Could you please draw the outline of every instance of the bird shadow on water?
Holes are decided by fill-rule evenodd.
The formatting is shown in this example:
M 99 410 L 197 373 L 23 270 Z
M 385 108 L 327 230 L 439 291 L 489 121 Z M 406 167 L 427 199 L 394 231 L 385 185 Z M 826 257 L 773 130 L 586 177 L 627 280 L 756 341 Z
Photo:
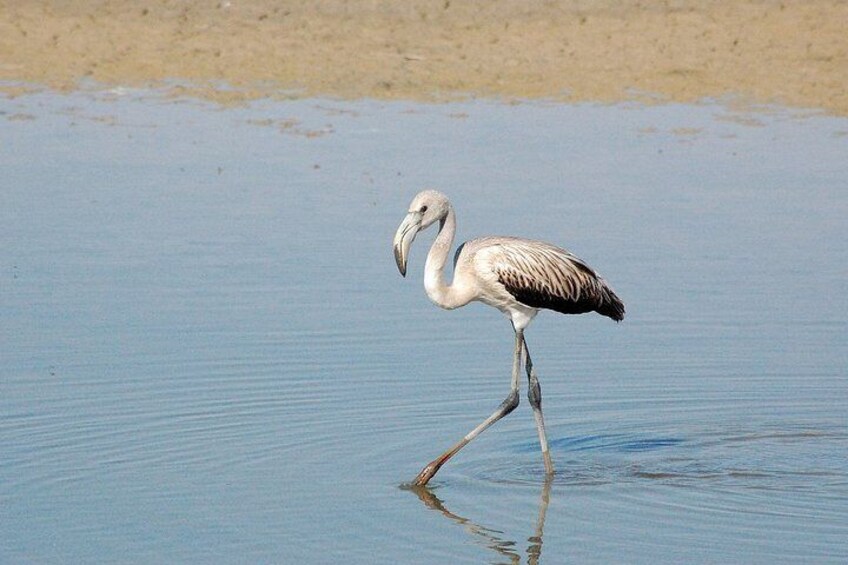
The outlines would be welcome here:
M 594 435 L 554 438 L 550 443 L 552 452 L 558 454 L 559 461 L 556 474 L 550 479 L 554 485 L 578 487 L 598 486 L 626 480 L 634 480 L 645 477 L 639 475 L 644 464 L 668 462 L 676 458 L 689 460 L 680 450 L 689 443 L 684 439 L 672 437 L 641 437 L 628 434 L 602 434 Z M 465 464 L 465 471 L 477 480 L 498 484 L 531 485 L 539 480 L 537 460 L 538 443 L 531 441 L 512 446 L 515 456 L 481 459 Z M 523 457 L 524 454 L 533 454 L 533 457 Z M 563 455 L 572 455 L 563 460 Z
M 676 446 L 683 443 L 684 439 L 671 437 L 636 437 L 625 434 L 603 434 L 560 438 L 551 440 L 551 447 L 563 451 L 583 451 L 587 450 L 602 451 L 613 451 L 630 453 L 645 452 Z
M 425 486 L 403 485 L 404 489 L 413 492 L 425 505 L 429 509 L 437 512 L 452 522 L 460 526 L 479 544 L 507 560 L 498 563 L 520 564 L 522 558 L 518 542 L 514 540 L 507 539 L 502 531 L 485 526 L 450 511 L 443 502 L 430 488 Z M 525 550 L 527 564 L 538 565 L 542 552 L 544 524 L 550 500 L 551 487 L 553 483 L 553 477 L 547 476 L 543 481 L 534 533 L 527 538 L 528 545 Z

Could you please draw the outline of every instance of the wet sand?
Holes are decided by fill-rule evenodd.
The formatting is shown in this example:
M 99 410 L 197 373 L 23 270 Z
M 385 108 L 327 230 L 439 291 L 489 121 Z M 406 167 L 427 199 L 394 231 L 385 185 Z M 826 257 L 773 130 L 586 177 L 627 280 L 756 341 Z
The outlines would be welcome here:
M 835 0 L 789 1 L 607 1 L 567 0 L 562 2 L 460 1 L 329 1 L 283 2 L 268 0 L 155 0 L 140 2 L 133 0 L 0 0 L 0 80 L 7 95 L 22 91 L 21 83 L 60 90 L 122 86 L 167 87 L 178 93 L 226 102 L 261 97 L 327 96 L 345 98 L 409 99 L 433 101 L 470 97 L 612 102 L 632 99 L 690 102 L 711 98 L 728 98 L 745 103 L 823 109 L 838 116 L 848 114 L 848 2 Z

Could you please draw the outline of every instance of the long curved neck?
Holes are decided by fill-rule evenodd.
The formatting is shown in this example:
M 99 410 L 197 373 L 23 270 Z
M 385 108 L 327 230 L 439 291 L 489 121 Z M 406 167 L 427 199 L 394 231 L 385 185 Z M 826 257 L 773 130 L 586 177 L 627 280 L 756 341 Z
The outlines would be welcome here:
M 446 284 L 444 277 L 444 270 L 456 234 L 456 220 L 453 208 L 449 206 L 447 215 L 441 220 L 439 232 L 428 254 L 425 266 L 425 289 L 429 298 L 437 305 L 443 308 L 452 309 L 466 304 L 468 300 L 460 296 L 460 292 L 451 285 Z

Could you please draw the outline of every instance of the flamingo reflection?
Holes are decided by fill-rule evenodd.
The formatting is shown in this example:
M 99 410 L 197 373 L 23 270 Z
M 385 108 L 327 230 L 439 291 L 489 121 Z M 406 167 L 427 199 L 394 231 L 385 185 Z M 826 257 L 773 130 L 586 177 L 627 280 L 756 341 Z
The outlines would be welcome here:
M 520 565 L 522 556 L 517 549 L 518 545 L 516 541 L 506 539 L 502 531 L 487 527 L 454 513 L 447 509 L 443 501 L 425 486 L 411 486 L 410 488 L 428 508 L 438 512 L 451 521 L 463 527 L 468 534 L 480 544 L 501 556 L 507 558 L 507 563 Z M 553 477 L 549 474 L 544 479 L 540 496 L 538 513 L 533 535 L 527 538 L 529 544 L 526 549 L 526 564 L 531 565 L 537 565 L 540 561 L 542 552 L 544 524 L 550 499 L 550 494 Z

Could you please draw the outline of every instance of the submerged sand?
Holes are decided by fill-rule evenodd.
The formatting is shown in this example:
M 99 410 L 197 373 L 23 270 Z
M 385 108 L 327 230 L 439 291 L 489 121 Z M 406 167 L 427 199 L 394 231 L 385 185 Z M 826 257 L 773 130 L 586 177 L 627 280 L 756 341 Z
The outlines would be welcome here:
M 709 98 L 732 98 L 747 102 L 823 109 L 835 114 L 848 116 L 848 2 L 835 0 L 779 1 L 493 0 L 324 0 L 285 1 L 267 0 L 0 0 L 0 78 L 7 93 L 16 91 L 9 83 L 25 83 L 53 88 L 184 85 L 179 92 L 222 101 L 271 96 L 325 96 L 346 98 L 409 99 L 435 101 L 469 96 L 482 97 L 612 102 L 632 99 L 691 102 Z

